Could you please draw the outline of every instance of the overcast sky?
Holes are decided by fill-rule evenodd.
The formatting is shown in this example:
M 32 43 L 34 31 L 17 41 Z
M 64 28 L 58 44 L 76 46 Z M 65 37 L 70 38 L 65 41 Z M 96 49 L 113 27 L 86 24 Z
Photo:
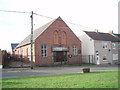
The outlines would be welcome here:
M 107 31 L 112 30 L 115 32 L 113 33 L 118 33 L 118 1 L 120 1 L 120 0 L 0 0 L 0 10 L 21 11 L 26 12 L 30 12 L 32 11 L 41 15 L 44 15 L 49 17 L 56 18 L 60 16 L 64 21 L 66 21 L 77 24 L 85 26 L 85 27 L 80 26 L 70 25 L 70 27 L 77 36 L 79 36 L 82 29 L 83 30 L 89 30 L 94 31 L 92 30 L 97 29 L 101 32 L 109 32 Z M 11 43 L 20 43 L 26 36 L 30 34 L 31 27 L 30 14 L 15 13 L 7 12 L 2 12 L 0 11 L 0 49 L 10 51 L 11 49 Z M 34 16 L 34 29 L 35 29 L 48 22 L 52 20 L 52 19 L 47 18 L 35 15 Z M 71 27 L 77 27 L 76 29 Z M 84 28 L 87 27 L 89 28 Z

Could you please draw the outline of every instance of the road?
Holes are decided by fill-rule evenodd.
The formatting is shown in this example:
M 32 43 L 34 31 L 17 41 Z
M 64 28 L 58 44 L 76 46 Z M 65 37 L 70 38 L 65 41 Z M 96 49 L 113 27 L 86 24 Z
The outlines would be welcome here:
M 98 65 L 100 66 L 96 65 L 92 65 L 88 66 L 64 66 L 50 67 L 33 67 L 35 68 L 31 70 L 30 68 L 17 68 L 3 69 L 2 72 L 2 77 L 0 77 L 1 78 L 15 78 L 19 77 L 34 76 L 38 76 L 53 75 L 59 74 L 72 73 L 83 73 L 82 69 L 85 67 L 90 67 L 90 71 L 92 72 L 97 71 L 114 70 L 118 70 L 118 66 L 116 65 Z

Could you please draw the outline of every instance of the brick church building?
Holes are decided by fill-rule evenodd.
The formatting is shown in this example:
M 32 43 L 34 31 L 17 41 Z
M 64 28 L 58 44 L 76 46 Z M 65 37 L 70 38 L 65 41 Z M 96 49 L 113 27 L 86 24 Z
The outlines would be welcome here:
M 81 51 L 81 42 L 78 38 L 67 25 L 59 16 L 57 19 L 55 19 L 39 28 L 33 32 L 33 62 L 35 65 L 42 66 L 46 66 L 53 65 L 57 63 L 68 64 L 81 64 L 82 62 Z M 30 36 L 29 34 L 15 49 L 15 54 L 19 59 L 22 55 L 22 60 L 25 61 L 30 61 L 31 54 L 30 47 L 31 49 L 30 42 Z

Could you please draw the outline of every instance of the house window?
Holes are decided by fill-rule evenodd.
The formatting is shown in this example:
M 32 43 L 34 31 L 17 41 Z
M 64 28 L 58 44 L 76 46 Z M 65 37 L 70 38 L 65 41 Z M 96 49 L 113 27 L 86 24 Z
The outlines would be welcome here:
M 28 48 L 26 49 L 27 55 L 28 58 Z
M 108 46 L 106 42 L 102 42 L 102 46 L 105 50 L 106 48 L 107 50 Z
M 114 43 L 112 43 L 112 48 L 115 49 L 116 48 L 116 44 Z
M 27 51 L 28 57 L 31 62 L 31 48 L 28 48 Z
M 103 60 L 107 60 L 108 57 L 105 55 L 103 56 Z
M 77 46 L 75 45 L 73 45 L 73 55 L 77 55 Z
M 18 58 L 20 58 L 20 51 L 18 49 Z
M 42 57 L 46 57 L 47 56 L 46 51 L 47 53 L 47 49 L 46 45 L 42 45 L 41 47 L 41 51 Z
M 118 54 L 113 54 L 113 60 L 118 60 Z

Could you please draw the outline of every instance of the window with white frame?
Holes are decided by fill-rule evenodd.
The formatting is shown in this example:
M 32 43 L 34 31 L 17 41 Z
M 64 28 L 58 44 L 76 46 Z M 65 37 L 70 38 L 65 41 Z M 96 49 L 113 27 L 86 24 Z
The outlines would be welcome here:
M 107 42 L 102 42 L 102 46 L 105 50 L 106 48 L 107 50 L 108 46 Z
M 77 46 L 75 45 L 73 45 L 73 55 L 77 55 Z
M 116 49 L 116 44 L 114 43 L 112 43 L 112 48 L 115 49 Z
M 45 45 L 41 45 L 41 53 L 42 57 L 46 57 L 47 55 L 47 46 Z
M 113 54 L 113 60 L 118 60 L 118 54 Z

